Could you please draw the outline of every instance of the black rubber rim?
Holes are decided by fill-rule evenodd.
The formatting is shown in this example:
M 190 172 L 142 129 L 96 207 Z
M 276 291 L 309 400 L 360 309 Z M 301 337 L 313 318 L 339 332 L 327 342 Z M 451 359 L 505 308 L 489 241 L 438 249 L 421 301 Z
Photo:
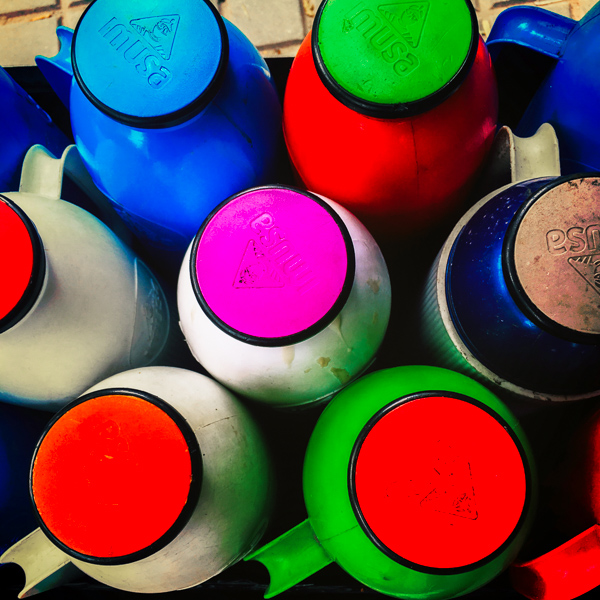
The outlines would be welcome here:
M 20 207 L 5 196 L 0 193 L 0 200 L 8 205 L 19 217 L 27 229 L 31 243 L 33 252 L 33 262 L 31 275 L 26 288 L 21 298 L 9 313 L 0 320 L 0 335 L 19 322 L 30 310 L 38 298 L 44 282 L 46 270 L 46 259 L 42 241 L 34 224 Z
M 431 94 L 411 102 L 392 104 L 386 104 L 369 101 L 358 97 L 348 91 L 338 83 L 328 70 L 320 52 L 318 36 L 320 21 L 324 8 L 329 0 L 324 0 L 320 6 L 315 17 L 311 36 L 312 54 L 316 69 L 320 79 L 330 93 L 339 101 L 347 107 L 364 115 L 378 118 L 387 119 L 409 117 L 423 113 L 439 105 L 456 91 L 467 77 L 474 62 L 479 44 L 479 33 L 477 17 L 472 3 L 468 0 L 464 0 L 470 12 L 472 29 L 470 46 L 464 61 L 456 73 L 447 83 Z
M 355 270 L 355 253 L 350 235 L 344 223 L 337 213 L 325 202 L 314 194 L 288 186 L 275 184 L 255 187 L 233 195 L 220 204 L 208 215 L 195 237 L 192 245 L 189 264 L 189 270 L 193 291 L 198 302 L 206 316 L 220 329 L 232 337 L 248 344 L 265 347 L 277 347 L 295 344 L 305 340 L 318 333 L 332 322 L 346 303 L 353 285 Z M 292 191 L 304 195 L 318 204 L 328 212 L 339 228 L 345 243 L 347 258 L 347 268 L 345 280 L 338 298 L 326 314 L 311 326 L 306 329 L 291 335 L 273 338 L 254 336 L 238 331 L 220 319 L 211 309 L 203 295 L 195 273 L 196 267 L 196 259 L 200 241 L 205 230 L 212 218 L 226 205 L 237 198 L 262 189 L 267 190 L 279 189 Z
M 211 81 L 200 95 L 186 106 L 167 114 L 150 117 L 141 117 L 117 111 L 100 101 L 87 87 L 78 69 L 76 55 L 76 41 L 80 25 L 88 12 L 97 0 L 94 0 L 84 11 L 74 31 L 71 49 L 71 59 L 74 77 L 83 93 L 92 104 L 105 114 L 116 121 L 130 126 L 149 129 L 166 128 L 180 124 L 188 120 L 197 114 L 207 106 L 218 92 L 224 79 L 227 68 L 229 56 L 229 39 L 223 19 L 209 0 L 194 0 L 203 2 L 208 6 L 216 20 L 220 33 L 222 48 L 220 60 L 216 71 Z
M 582 173 L 559 177 L 555 179 L 537 191 L 524 202 L 515 214 L 508 226 L 503 243 L 502 252 L 502 268 L 507 286 L 513 299 L 521 311 L 535 324 L 542 329 L 558 337 L 571 342 L 595 345 L 600 344 L 600 334 L 588 333 L 575 331 L 556 322 L 543 313 L 530 299 L 522 286 L 517 273 L 514 254 L 517 234 L 523 219 L 529 210 L 541 197 L 552 189 L 569 181 L 577 179 L 600 178 L 600 172 Z
M 506 550 L 523 526 L 529 511 L 531 500 L 531 470 L 522 444 L 512 429 L 504 419 L 483 403 L 471 397 L 458 393 L 441 390 L 431 390 L 408 395 L 397 399 L 388 404 L 375 413 L 363 428 L 357 438 L 351 453 L 348 471 L 348 486 L 351 504 L 356 518 L 364 532 L 375 546 L 387 556 L 396 562 L 413 570 L 429 574 L 442 574 L 447 575 L 465 573 L 489 563 Z M 446 568 L 432 567 L 425 566 L 408 560 L 397 554 L 382 542 L 370 528 L 361 510 L 356 491 L 355 476 L 357 460 L 363 443 L 372 429 L 379 420 L 400 405 L 413 401 L 434 396 L 449 398 L 460 400 L 476 406 L 488 414 L 502 426 L 510 436 L 518 451 L 524 468 L 526 489 L 524 502 L 520 517 L 511 533 L 503 543 L 490 554 L 476 562 L 459 567 Z
M 48 538 L 65 553 L 74 558 L 91 564 L 106 565 L 119 565 L 128 564 L 145 558 L 159 551 L 176 538 L 188 522 L 196 507 L 201 492 L 203 468 L 201 451 L 195 435 L 191 427 L 180 413 L 173 407 L 161 399 L 149 393 L 134 389 L 126 388 L 108 388 L 86 394 L 72 402 L 53 417 L 48 424 L 36 446 L 32 459 L 29 480 L 29 491 L 34 513 L 40 527 Z M 149 402 L 162 410 L 173 420 L 183 435 L 189 450 L 191 465 L 191 481 L 187 500 L 181 512 L 173 524 L 163 535 L 150 545 L 136 552 L 117 557 L 99 557 L 87 555 L 73 550 L 66 545 L 49 530 L 38 511 L 33 492 L 33 472 L 36 459 L 40 446 L 53 425 L 63 416 L 76 406 L 89 400 L 108 395 L 122 395 L 133 396 Z

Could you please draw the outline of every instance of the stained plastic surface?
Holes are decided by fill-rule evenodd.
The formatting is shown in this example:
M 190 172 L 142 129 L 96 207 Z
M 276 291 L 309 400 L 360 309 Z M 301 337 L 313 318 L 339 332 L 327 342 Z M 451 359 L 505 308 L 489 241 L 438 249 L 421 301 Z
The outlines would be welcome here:
M 391 282 L 381 250 L 369 232 L 350 212 L 329 199 L 282 185 L 274 185 L 248 190 L 225 201 L 204 224 L 186 252 L 179 274 L 177 297 L 180 326 L 193 356 L 212 376 L 238 394 L 282 408 L 323 402 L 371 366 L 384 337 L 391 312 Z

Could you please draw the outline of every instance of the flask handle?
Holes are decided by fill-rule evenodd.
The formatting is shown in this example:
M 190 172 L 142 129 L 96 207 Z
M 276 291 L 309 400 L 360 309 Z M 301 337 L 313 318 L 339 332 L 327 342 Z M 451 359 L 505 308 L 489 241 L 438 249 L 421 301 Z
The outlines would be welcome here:
M 68 110 L 70 107 L 70 92 L 73 76 L 73 71 L 71 59 L 71 50 L 73 35 L 73 30 L 63 26 L 59 26 L 56 31 L 59 43 L 59 51 L 57 55 L 53 57 L 36 56 L 35 60 L 38 67 L 61 101 Z
M 244 560 L 255 560 L 262 563 L 268 570 L 270 577 L 270 583 L 264 597 L 268 599 L 288 589 L 334 561 L 325 551 L 316 537 L 310 524 L 311 520 L 307 519 L 271 542 L 248 555 Z
M 23 162 L 19 192 L 29 193 L 55 200 L 61 199 L 63 177 L 65 173 L 96 206 L 99 210 L 103 220 L 108 226 L 125 244 L 132 245 L 132 236 L 110 203 L 107 197 L 97 188 L 87 170 L 75 145 L 68 146 L 63 152 L 61 157 L 57 158 L 41 145 L 37 144 L 31 147 L 28 151 Z
M 486 44 L 493 60 L 496 58 L 503 45 L 512 44 L 531 49 L 537 52 L 556 59 L 560 57 L 566 39 L 578 22 L 567 17 L 537 7 L 523 6 L 507 8 L 498 15 L 487 39 Z
M 71 562 L 71 558 L 49 541 L 42 530 L 38 528 L 8 549 L 0 558 L 0 563 L 14 563 L 21 567 L 25 574 L 25 584 L 17 598 L 25 598 L 60 586 L 78 577 L 82 574 Z
M 535 559 L 525 562 L 512 564 L 509 572 L 512 584 L 517 591 L 532 600 L 571 600 L 591 590 L 600 585 L 600 526 L 596 524 L 559 547 Z

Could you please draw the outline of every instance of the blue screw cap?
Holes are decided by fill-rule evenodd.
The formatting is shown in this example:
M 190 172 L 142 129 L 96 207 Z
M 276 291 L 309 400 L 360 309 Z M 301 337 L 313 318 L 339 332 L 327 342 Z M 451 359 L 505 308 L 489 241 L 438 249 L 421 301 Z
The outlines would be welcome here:
M 224 22 L 212 4 L 207 0 L 96 0 L 85 11 L 75 31 L 72 49 L 72 61 L 75 78 L 88 99 L 102 111 L 116 120 L 135 126 L 150 128 L 170 126 L 185 121 L 207 105 L 219 88 L 228 61 L 228 40 Z

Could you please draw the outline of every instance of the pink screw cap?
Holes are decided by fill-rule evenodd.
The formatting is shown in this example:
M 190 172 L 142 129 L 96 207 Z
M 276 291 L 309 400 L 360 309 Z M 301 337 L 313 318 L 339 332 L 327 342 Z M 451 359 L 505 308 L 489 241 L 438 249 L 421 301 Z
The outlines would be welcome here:
M 231 198 L 214 211 L 197 234 L 192 250 L 191 271 L 192 282 L 197 298 L 207 315 L 223 330 L 242 341 L 265 346 L 287 345 L 308 338 L 329 324 L 348 299 L 354 276 L 354 253 L 348 230 L 335 211 L 324 201 L 312 194 L 280 186 L 253 188 Z

